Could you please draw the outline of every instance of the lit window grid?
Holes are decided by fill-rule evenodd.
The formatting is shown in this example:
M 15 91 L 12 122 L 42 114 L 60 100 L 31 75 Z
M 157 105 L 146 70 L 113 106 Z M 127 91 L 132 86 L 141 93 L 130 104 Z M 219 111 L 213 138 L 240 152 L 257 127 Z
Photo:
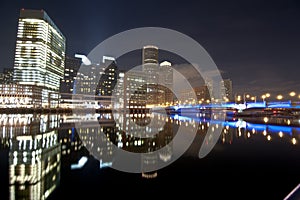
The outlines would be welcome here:
M 24 84 L 34 84 L 47 87 L 55 90 L 59 90 L 59 84 L 60 80 L 63 76 L 64 65 L 65 49 L 65 38 L 60 35 L 58 31 L 45 21 L 38 19 L 20 19 L 18 29 L 16 49 L 15 58 L 15 71 L 16 71 L 14 79 L 23 83 Z M 47 75 L 51 78 L 42 79 Z M 38 39 L 34 41 L 32 38 Z M 35 71 L 36 73 L 31 72 Z
M 0 84 L 0 108 L 27 108 L 40 107 L 41 105 L 41 89 L 34 86 L 30 86 L 13 84 Z

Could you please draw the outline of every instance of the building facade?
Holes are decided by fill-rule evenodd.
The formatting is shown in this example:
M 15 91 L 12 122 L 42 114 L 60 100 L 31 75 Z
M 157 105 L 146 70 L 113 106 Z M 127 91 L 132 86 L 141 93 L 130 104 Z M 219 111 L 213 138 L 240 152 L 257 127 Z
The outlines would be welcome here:
M 174 103 L 174 97 L 175 99 L 173 92 L 173 72 L 172 63 L 167 61 L 164 61 L 160 63 L 159 68 L 160 73 L 159 74 L 159 84 L 161 85 L 160 88 L 159 93 L 162 96 L 159 101 L 160 104 L 165 104 L 169 105 Z
M 66 56 L 65 61 L 64 77 L 61 81 L 60 86 L 60 93 L 66 93 L 71 94 L 75 91 L 73 89 L 75 78 L 76 80 L 77 73 L 81 65 L 81 59 L 73 57 Z
M 48 107 L 48 97 L 51 92 L 59 92 L 60 82 L 64 75 L 65 55 L 65 49 L 66 41 L 65 37 L 47 14 L 44 10 L 28 10 L 22 9 L 20 12 L 16 42 L 13 81 L 22 85 L 34 85 L 42 88 L 42 101 L 43 107 Z
M 158 74 L 159 76 L 159 72 L 158 65 L 159 67 L 158 60 L 158 47 L 151 45 L 147 45 L 142 48 L 142 64 L 143 72 L 147 75 L 146 78 L 147 89 L 146 90 L 146 97 L 147 101 L 146 103 L 148 107 L 154 106 L 154 105 L 158 104 L 159 98 L 160 100 L 158 81 L 159 79 Z
M 146 80 L 147 78 L 145 73 L 141 70 L 131 70 L 126 72 L 122 71 L 119 71 L 118 82 L 115 87 L 113 91 L 115 99 L 114 100 L 114 107 L 117 109 L 124 109 L 132 111 L 134 110 L 138 110 L 143 111 L 146 107 Z
M 117 84 L 118 74 L 118 69 L 117 64 L 115 58 L 106 56 L 103 56 L 103 58 L 101 66 L 101 76 L 98 84 L 97 91 L 97 95 L 100 96 L 112 96 L 113 90 L 116 84 Z
M 42 106 L 42 90 L 40 87 L 32 85 L 9 84 L 0 84 L 0 108 L 41 108 Z

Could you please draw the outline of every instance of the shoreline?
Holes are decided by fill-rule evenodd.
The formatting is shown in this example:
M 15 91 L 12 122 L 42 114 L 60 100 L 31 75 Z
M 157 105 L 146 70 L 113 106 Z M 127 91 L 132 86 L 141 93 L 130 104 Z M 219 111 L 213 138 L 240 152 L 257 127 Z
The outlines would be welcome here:
M 87 108 L 82 109 L 76 108 L 77 109 L 65 108 L 0 108 L 0 114 L 60 114 L 67 113 L 65 114 L 76 113 L 80 114 L 99 113 L 112 113 L 113 111 L 113 109 L 102 109 L 104 108 L 96 109 L 85 109 Z M 129 113 L 133 114 L 148 113 L 151 111 L 148 109 L 130 109 Z

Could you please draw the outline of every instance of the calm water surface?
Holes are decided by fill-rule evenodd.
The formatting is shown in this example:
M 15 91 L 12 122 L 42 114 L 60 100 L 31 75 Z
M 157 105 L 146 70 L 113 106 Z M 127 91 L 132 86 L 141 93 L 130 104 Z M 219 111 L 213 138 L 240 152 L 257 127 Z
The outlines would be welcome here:
M 182 195 L 199 199 L 252 199 L 284 199 L 300 182 L 300 127 L 296 124 L 285 121 L 280 124 L 273 124 L 252 122 L 241 119 L 232 119 L 219 120 L 213 116 L 195 114 L 185 117 L 176 115 L 168 116 L 153 113 L 145 115 L 139 114 L 132 115 L 107 113 L 92 115 L 64 115 L 50 114 L 44 115 L 22 114 L 0 115 L 1 169 L 1 199 L 101 199 L 108 196 L 115 198 L 139 198 L 148 197 L 157 198 L 177 195 Z M 148 173 L 131 173 L 118 170 L 114 167 L 120 161 L 115 148 L 134 153 L 150 153 L 149 156 L 145 156 L 135 163 L 127 163 L 142 169 Z M 171 144 L 181 126 L 185 129 L 187 134 L 195 134 L 192 143 L 183 155 L 178 156 L 178 149 Z M 201 145 L 206 143 L 205 137 L 208 131 L 221 131 L 219 139 L 213 149 L 203 159 L 198 156 Z M 164 147 L 158 155 L 151 153 Z M 161 163 L 166 163 L 165 167 L 157 168 Z M 171 160 L 177 155 L 178 159 Z

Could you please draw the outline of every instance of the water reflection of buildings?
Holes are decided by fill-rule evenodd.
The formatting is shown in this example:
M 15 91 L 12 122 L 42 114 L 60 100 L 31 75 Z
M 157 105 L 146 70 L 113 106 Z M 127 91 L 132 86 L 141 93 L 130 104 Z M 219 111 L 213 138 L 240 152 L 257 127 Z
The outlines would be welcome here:
M 174 134 L 173 120 L 166 116 L 141 113 L 139 114 L 122 113 L 120 114 L 104 113 L 91 116 L 91 119 L 87 120 L 81 120 L 80 126 L 75 130 L 80 137 L 80 143 L 77 143 L 87 148 L 90 154 L 99 160 L 100 168 L 106 167 L 114 165 L 117 148 L 130 152 L 143 153 L 140 163 L 143 170 L 142 177 L 149 178 L 153 178 L 157 176 L 157 169 L 159 165 L 158 162 L 167 162 L 171 160 L 173 150 L 171 145 L 168 145 L 173 138 Z M 61 150 L 67 154 L 73 150 L 67 150 L 63 148 L 71 139 L 61 138 L 63 150 Z M 168 146 L 163 151 L 155 152 L 164 146 Z M 69 131 L 69 135 L 73 134 L 70 128 Z M 66 143 L 63 142 L 65 139 Z
M 7 158 L 9 165 L 8 171 L 10 199 L 24 198 L 31 199 L 45 199 L 56 188 L 60 181 L 61 161 L 65 162 L 64 166 L 71 170 L 70 166 L 78 161 L 81 157 L 92 155 L 99 160 L 99 168 L 113 166 L 115 159 L 115 148 L 119 148 L 131 152 L 144 153 L 140 161 L 143 178 L 153 178 L 157 177 L 159 167 L 161 162 L 168 162 L 176 155 L 172 145 L 168 145 L 174 138 L 176 130 L 179 126 L 194 127 L 198 127 L 198 134 L 205 135 L 209 129 L 216 131 L 222 128 L 219 144 L 224 145 L 246 140 L 253 138 L 260 138 L 260 141 L 270 142 L 279 140 L 294 145 L 299 141 L 300 131 L 300 127 L 286 125 L 259 124 L 251 123 L 241 120 L 236 120 L 220 121 L 212 115 L 198 114 L 193 118 L 181 116 L 167 116 L 151 113 L 140 113 L 136 114 L 124 113 L 103 113 L 94 115 L 78 116 L 36 115 L 1 115 L 0 120 L 1 146 L 9 150 L 7 153 Z M 74 123 L 80 121 L 80 127 L 74 127 Z
M 144 113 L 135 114 L 123 113 L 116 116 L 116 123 L 119 128 L 119 132 L 121 135 L 122 141 L 121 145 L 124 150 L 137 153 L 143 153 L 141 157 L 141 162 L 142 178 L 153 178 L 157 177 L 157 169 L 160 167 L 159 162 L 166 162 L 170 161 L 173 153 L 172 145 L 169 145 L 172 140 L 174 136 L 174 133 L 170 117 L 156 114 Z M 159 150 L 165 146 L 164 150 Z
M 100 167 L 112 166 L 115 161 L 116 152 L 114 148 L 119 148 L 129 152 L 143 153 L 141 160 L 141 168 L 145 171 L 141 176 L 145 178 L 152 178 L 157 176 L 157 171 L 160 162 L 168 162 L 173 156 L 173 148 L 170 144 L 176 132 L 176 128 L 182 126 L 198 128 L 198 134 L 203 135 L 207 134 L 209 129 L 213 132 L 222 130 L 219 141 L 220 144 L 229 144 L 254 137 L 265 138 L 266 142 L 276 139 L 282 139 L 282 141 L 287 141 L 295 145 L 299 139 L 300 127 L 284 126 L 277 126 L 269 124 L 254 124 L 239 120 L 234 120 L 224 121 L 218 120 L 217 116 L 211 115 L 199 114 L 193 118 L 181 116 L 167 116 L 151 113 L 115 113 L 114 115 L 110 113 L 98 114 L 87 120 L 85 120 L 77 130 L 83 144 L 74 142 L 73 147 L 74 150 L 78 149 L 75 145 L 85 146 L 100 162 Z M 97 123 L 91 123 L 92 120 L 97 121 Z M 69 135 L 73 134 L 70 128 Z M 160 151 L 161 147 L 167 147 Z M 68 152 L 72 152 L 73 150 L 68 150 Z
M 58 124 L 58 116 L 42 115 L 37 116 L 29 115 L 1 115 L 0 122 L 2 139 L 8 145 L 9 149 L 8 157 L 9 169 L 8 175 L 9 179 L 9 195 L 10 199 L 46 199 L 54 190 L 58 186 L 60 179 L 60 145 L 57 138 L 57 133 L 56 129 Z
M 60 128 L 60 140 L 62 144 L 62 159 L 67 162 L 63 165 L 70 166 L 71 164 L 71 169 L 75 169 L 83 167 L 83 165 L 77 165 L 80 159 L 85 158 L 91 155 L 98 159 L 100 162 L 100 168 L 110 166 L 113 160 L 113 147 L 116 142 L 116 130 L 115 123 L 112 117 L 112 113 L 103 113 L 99 114 L 82 116 L 64 116 Z M 75 126 L 76 122 L 79 125 Z

